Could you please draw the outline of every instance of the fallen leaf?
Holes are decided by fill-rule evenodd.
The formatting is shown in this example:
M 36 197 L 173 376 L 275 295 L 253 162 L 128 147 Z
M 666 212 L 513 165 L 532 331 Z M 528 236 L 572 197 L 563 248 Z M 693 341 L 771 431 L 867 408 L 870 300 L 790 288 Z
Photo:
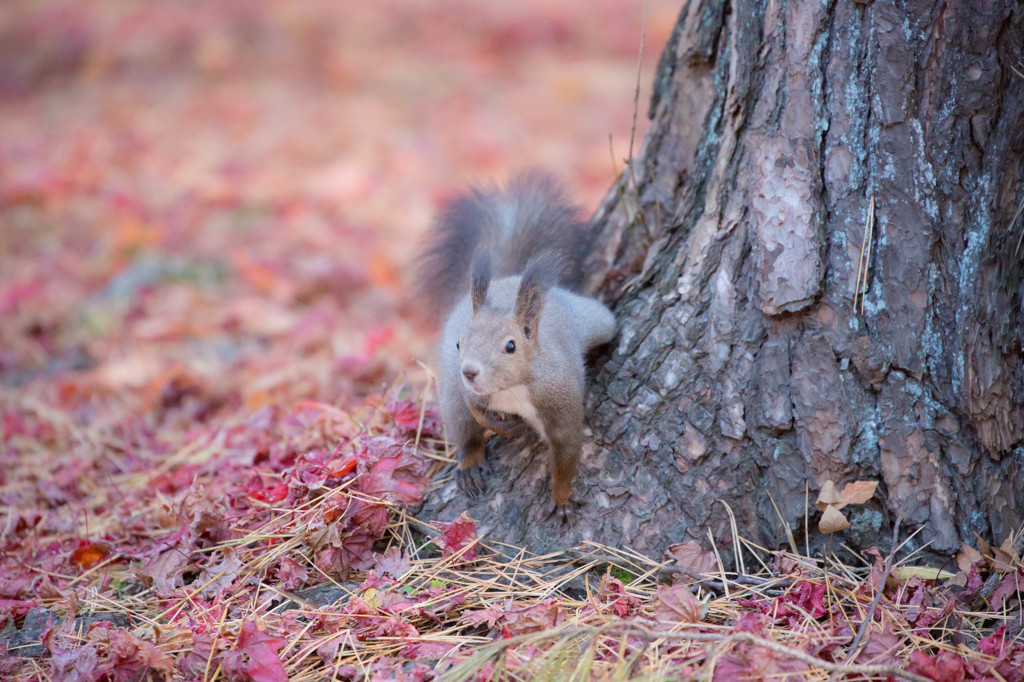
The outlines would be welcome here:
M 666 555 L 676 560 L 678 566 L 696 575 L 706 575 L 715 574 L 719 571 L 717 559 L 712 551 L 704 551 L 696 541 L 690 540 L 685 542 L 671 545 L 667 548 Z
M 850 527 L 850 524 L 846 517 L 833 506 L 829 504 L 824 510 L 822 517 L 819 521 L 819 531 L 826 534 L 844 530 Z
M 1011 538 L 1007 537 L 1003 542 L 1000 547 L 994 550 L 992 556 L 992 568 L 1001 573 L 1014 572 L 1017 568 L 1022 566 L 1019 554 L 1013 545 Z
M 382 578 L 385 575 L 389 575 L 395 579 L 400 580 L 410 568 L 411 564 L 409 557 L 404 554 L 398 546 L 391 546 L 383 555 L 379 554 L 375 554 L 373 558 L 374 566 L 374 571 L 378 578 Z
M 512 636 L 547 630 L 561 625 L 564 619 L 564 611 L 560 603 L 554 598 L 549 597 L 539 603 L 527 606 L 511 606 L 504 611 L 504 623 L 507 630 Z
M 222 659 L 223 669 L 229 680 L 250 680 L 254 682 L 287 682 L 288 678 L 277 651 L 287 644 L 285 640 L 270 635 L 258 627 L 254 621 L 247 621 L 243 625 L 237 641 L 237 648 L 224 652 Z
M 90 543 L 75 550 L 71 556 L 71 560 L 75 565 L 84 570 L 88 570 L 105 559 L 109 554 L 109 548 L 103 545 L 95 543 Z
M 679 584 L 671 586 L 659 586 L 656 592 L 654 606 L 655 618 L 663 624 L 668 627 L 682 623 L 692 623 L 699 622 L 701 618 L 701 610 L 699 604 L 686 585 Z
M 915 651 L 910 654 L 909 664 L 907 671 L 926 677 L 937 682 L 964 682 L 966 674 L 962 657 L 951 652 L 942 651 L 933 656 L 923 651 Z
M 219 591 L 228 590 L 238 576 L 243 564 L 241 559 L 233 549 L 228 547 L 223 549 L 223 559 L 217 564 L 204 569 L 197 579 L 196 584 L 201 586 L 203 594 L 209 597 L 215 597 Z
M 891 575 L 901 582 L 905 582 L 911 578 L 916 577 L 925 580 L 944 580 L 954 578 L 956 574 L 944 570 L 923 566 L 919 567 L 909 566 L 899 566 L 892 569 Z
M 477 534 L 475 523 L 464 511 L 454 522 L 439 522 L 435 524 L 441 532 L 436 542 L 441 547 L 443 556 L 448 557 L 460 555 L 463 562 L 471 562 L 475 560 L 477 555 Z
M 983 557 L 987 560 L 991 559 L 992 555 L 992 551 L 990 546 L 988 542 L 977 533 L 974 534 L 976 538 L 978 546 L 978 550 Z
M 982 554 L 962 541 L 960 553 L 959 551 L 956 556 L 959 569 L 965 574 L 969 574 L 973 565 L 984 560 Z
M 1007 573 L 1003 576 L 998 584 L 988 597 L 988 601 L 992 609 L 997 612 L 1004 611 L 1005 602 L 1015 596 L 1017 597 L 1016 601 L 1021 600 L 1024 595 L 1024 576 L 1019 572 Z M 1011 602 L 1011 608 L 1013 608 L 1013 602 Z
M 863 504 L 873 497 L 877 487 L 878 481 L 856 481 L 845 485 L 840 494 L 841 501 L 836 505 L 838 510 L 844 506 L 852 504 Z
M 842 498 L 838 492 L 831 478 L 825 482 L 818 496 L 816 503 L 819 509 L 823 511 L 830 505 L 837 505 L 842 502 Z

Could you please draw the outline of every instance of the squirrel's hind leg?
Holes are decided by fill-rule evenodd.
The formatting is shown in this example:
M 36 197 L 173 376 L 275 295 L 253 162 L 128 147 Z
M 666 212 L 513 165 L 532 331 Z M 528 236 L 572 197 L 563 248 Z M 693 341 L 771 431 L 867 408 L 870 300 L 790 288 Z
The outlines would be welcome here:
M 582 448 L 583 432 L 583 407 L 581 399 L 570 399 L 560 402 L 557 408 L 541 409 L 537 410 L 544 416 L 544 426 L 551 453 L 552 479 L 552 496 L 556 513 L 563 522 L 567 521 L 571 509 L 570 504 L 574 480 Z

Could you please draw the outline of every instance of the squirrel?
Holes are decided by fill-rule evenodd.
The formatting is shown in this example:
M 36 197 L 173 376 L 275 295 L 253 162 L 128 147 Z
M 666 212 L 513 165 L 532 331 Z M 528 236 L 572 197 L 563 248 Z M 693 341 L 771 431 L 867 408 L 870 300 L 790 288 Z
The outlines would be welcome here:
M 553 510 L 563 522 L 569 521 L 569 503 L 583 440 L 584 357 L 588 350 L 612 340 L 616 330 L 614 314 L 599 301 L 573 293 L 583 279 L 583 263 L 592 243 L 577 212 L 553 177 L 530 171 L 514 178 L 505 189 L 473 189 L 444 203 L 427 237 L 420 263 L 420 290 L 430 293 L 439 316 L 446 316 L 440 348 L 440 405 L 447 436 L 457 449 L 457 487 L 471 498 L 486 490 L 482 469 L 486 429 L 511 438 L 524 421 L 551 451 Z

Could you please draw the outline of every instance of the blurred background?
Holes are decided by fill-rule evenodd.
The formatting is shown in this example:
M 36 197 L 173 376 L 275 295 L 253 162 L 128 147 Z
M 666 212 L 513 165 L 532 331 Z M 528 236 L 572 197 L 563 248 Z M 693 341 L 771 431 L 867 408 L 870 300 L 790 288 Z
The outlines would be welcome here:
M 6 0 L 0 4 L 0 386 L 9 402 L 27 394 L 68 409 L 108 397 L 130 398 L 144 410 L 186 404 L 185 418 L 199 419 L 232 406 L 249 410 L 306 398 L 335 403 L 351 390 L 364 394 L 429 357 L 432 338 L 416 320 L 408 286 L 408 265 L 440 199 L 469 183 L 500 181 L 524 166 L 541 166 L 562 177 L 589 215 L 612 182 L 629 150 L 643 11 L 641 0 L 413 1 L 254 0 L 146 2 L 135 0 Z M 649 0 L 635 149 L 647 128 L 646 108 L 655 66 L 679 10 L 679 0 Z

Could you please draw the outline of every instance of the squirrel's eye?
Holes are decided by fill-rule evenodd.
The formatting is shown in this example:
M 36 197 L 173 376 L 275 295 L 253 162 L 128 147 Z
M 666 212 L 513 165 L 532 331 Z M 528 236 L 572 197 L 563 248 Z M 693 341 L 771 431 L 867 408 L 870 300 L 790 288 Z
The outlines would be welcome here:
M 456 349 L 457 351 L 460 350 L 460 343 L 458 340 L 456 343 Z
M 514 340 L 509 340 L 505 345 L 505 353 L 510 354 L 515 353 L 516 347 Z

